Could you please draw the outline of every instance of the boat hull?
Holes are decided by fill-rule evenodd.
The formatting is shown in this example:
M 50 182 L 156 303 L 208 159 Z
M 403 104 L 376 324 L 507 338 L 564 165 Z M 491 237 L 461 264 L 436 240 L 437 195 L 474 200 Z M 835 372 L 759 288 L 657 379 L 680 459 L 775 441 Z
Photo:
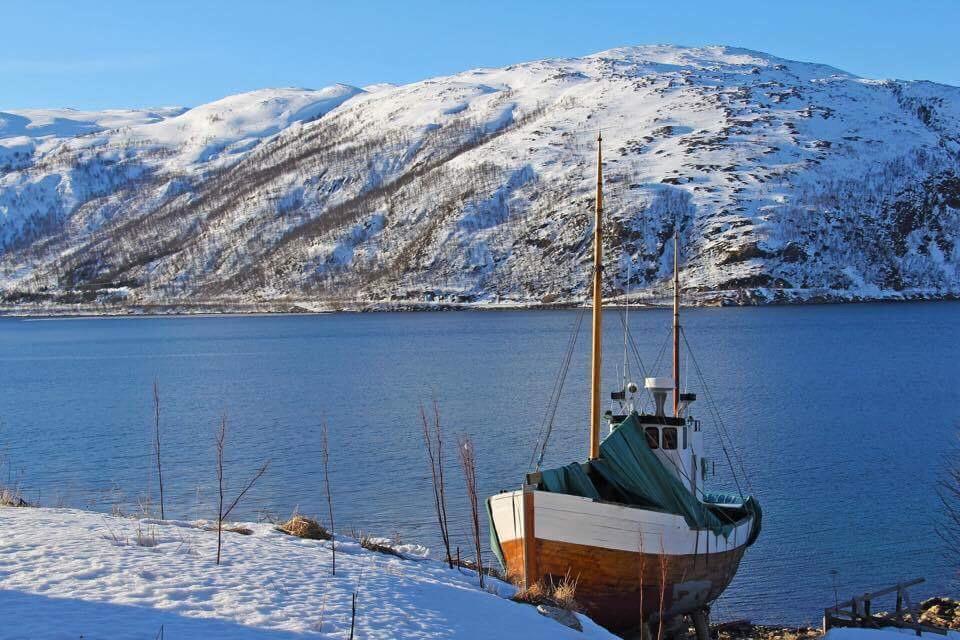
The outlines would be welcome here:
M 741 522 L 726 538 L 704 530 L 691 530 L 682 517 L 637 508 L 598 502 L 579 497 L 532 490 L 504 493 L 491 498 L 491 513 L 507 574 L 528 584 L 543 580 L 558 582 L 566 577 L 576 581 L 576 600 L 588 615 L 600 624 L 612 630 L 636 629 L 645 621 L 687 614 L 701 609 L 719 596 L 735 576 L 748 541 L 752 518 Z

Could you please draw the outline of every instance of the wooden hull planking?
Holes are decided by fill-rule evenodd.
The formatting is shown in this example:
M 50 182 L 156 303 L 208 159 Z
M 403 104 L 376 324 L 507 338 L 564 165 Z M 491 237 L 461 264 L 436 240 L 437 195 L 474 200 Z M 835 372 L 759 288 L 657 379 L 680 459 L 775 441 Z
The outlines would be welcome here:
M 662 613 L 665 618 L 694 612 L 716 599 L 733 580 L 745 549 L 752 522 L 748 520 L 739 526 L 725 539 L 708 531 L 690 531 L 682 517 L 618 505 L 596 502 L 574 496 L 537 491 L 517 491 L 493 496 L 491 510 L 508 574 L 522 578 L 531 583 L 543 579 L 557 583 L 568 576 L 577 582 L 576 598 L 587 614 L 600 624 L 612 630 L 632 629 Z M 532 513 L 534 526 L 528 526 Z

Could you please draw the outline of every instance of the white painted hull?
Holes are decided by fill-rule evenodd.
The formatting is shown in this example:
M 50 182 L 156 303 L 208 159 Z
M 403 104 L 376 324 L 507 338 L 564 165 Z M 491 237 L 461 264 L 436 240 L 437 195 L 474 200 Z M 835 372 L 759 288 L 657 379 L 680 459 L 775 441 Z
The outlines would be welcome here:
M 616 550 L 673 555 L 688 555 L 731 551 L 746 544 L 753 525 L 752 518 L 742 522 L 725 538 L 708 530 L 691 530 L 682 516 L 595 501 L 581 497 L 534 490 L 535 538 Z M 496 530 L 501 543 L 523 538 L 524 527 L 523 510 L 523 492 L 518 490 L 495 495 L 491 499 L 491 509 Z

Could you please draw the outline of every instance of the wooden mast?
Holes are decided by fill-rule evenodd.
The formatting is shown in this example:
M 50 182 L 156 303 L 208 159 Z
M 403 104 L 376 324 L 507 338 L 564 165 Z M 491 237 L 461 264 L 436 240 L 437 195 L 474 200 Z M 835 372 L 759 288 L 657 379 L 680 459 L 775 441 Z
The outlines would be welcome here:
M 679 265 L 678 256 L 679 250 L 678 229 L 675 229 L 674 238 L 674 254 L 673 303 L 673 376 L 674 380 L 673 401 L 674 416 L 679 416 L 681 372 L 679 355 L 680 349 L 680 326 L 679 321 L 680 299 L 679 274 Z
M 599 458 L 600 428 L 600 409 L 602 314 L 602 211 L 603 207 L 602 190 L 602 135 L 598 132 L 596 201 L 595 210 L 593 278 L 593 294 L 591 384 L 590 435 L 589 459 Z

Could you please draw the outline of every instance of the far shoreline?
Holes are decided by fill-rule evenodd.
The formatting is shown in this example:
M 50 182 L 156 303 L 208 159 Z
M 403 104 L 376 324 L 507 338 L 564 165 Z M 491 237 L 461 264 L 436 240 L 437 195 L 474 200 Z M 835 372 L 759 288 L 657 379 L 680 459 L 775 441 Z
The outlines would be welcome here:
M 376 313 L 501 312 L 530 311 L 564 311 L 591 308 L 587 303 L 578 304 L 567 302 L 546 303 L 444 302 L 357 301 L 348 303 L 305 303 L 316 307 L 311 309 L 296 303 L 284 303 L 257 305 L 231 304 L 190 304 L 118 306 L 112 305 L 27 308 L 14 305 L 0 308 L 0 319 L 7 318 L 36 321 L 53 320 L 111 319 L 200 318 L 311 316 Z M 687 309 L 726 309 L 831 306 L 875 304 L 879 305 L 959 302 L 960 296 L 950 294 L 938 297 L 927 297 L 828 299 L 808 299 L 745 304 L 702 302 L 681 305 Z M 606 310 L 661 311 L 669 310 L 670 304 L 666 302 L 656 303 L 648 301 L 628 303 L 618 299 L 612 299 L 604 305 Z

